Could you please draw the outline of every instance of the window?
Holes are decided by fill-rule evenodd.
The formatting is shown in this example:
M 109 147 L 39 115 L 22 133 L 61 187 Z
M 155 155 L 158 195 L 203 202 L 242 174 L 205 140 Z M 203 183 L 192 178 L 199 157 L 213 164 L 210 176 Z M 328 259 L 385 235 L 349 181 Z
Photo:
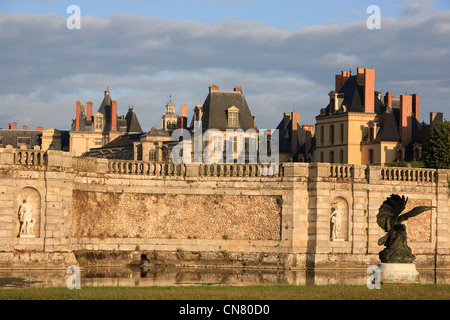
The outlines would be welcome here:
M 320 162 L 324 162 L 324 154 L 322 151 L 320 154 Z
M 237 113 L 235 112 L 231 112 L 229 113 L 228 126 L 231 127 L 235 127 L 239 126 L 236 124 L 238 123 L 237 120 Z
M 238 120 L 238 115 L 239 109 L 234 106 L 232 106 L 232 107 L 228 109 L 228 127 L 237 128 L 238 126 L 239 121 Z
M 17 141 L 17 145 L 20 147 L 22 145 L 31 146 L 31 138 L 29 137 L 18 137 Z
M 369 163 L 372 164 L 374 163 L 374 151 L 375 150 L 371 149 L 369 151 Z
M 96 130 L 100 130 L 103 129 L 103 122 L 101 117 L 95 117 L 95 128 Z
M 334 163 L 334 151 L 330 151 L 329 156 L 330 157 L 329 161 L 330 163 Z
M 152 150 L 150 150 L 149 155 L 149 161 L 153 162 L 156 161 L 156 150 L 154 149 Z
M 331 125 L 330 128 L 330 144 L 333 145 L 334 145 L 335 133 L 334 129 L 334 125 Z
M 344 163 L 344 151 L 342 150 L 340 150 L 340 157 L 339 161 L 340 163 Z
M 341 124 L 340 127 L 340 140 L 341 144 L 344 144 L 344 124 Z
M 323 147 L 324 143 L 324 137 L 325 133 L 324 130 L 324 126 L 321 126 L 320 129 L 320 138 L 321 144 Z
M 94 142 L 96 146 L 97 144 L 97 146 L 100 145 L 101 147 L 102 143 L 102 139 L 98 139 L 100 138 L 94 140 L 96 141 Z

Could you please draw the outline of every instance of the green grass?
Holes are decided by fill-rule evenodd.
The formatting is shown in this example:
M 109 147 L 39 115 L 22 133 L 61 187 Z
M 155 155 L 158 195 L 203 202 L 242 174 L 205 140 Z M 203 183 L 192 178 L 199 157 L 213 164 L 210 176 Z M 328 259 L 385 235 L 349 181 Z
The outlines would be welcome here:
M 370 290 L 365 286 L 260 286 L 238 287 L 223 286 L 203 287 L 86 287 L 70 290 L 66 288 L 40 288 L 0 289 L 0 300 L 450 300 L 450 285 L 382 285 L 381 289 Z

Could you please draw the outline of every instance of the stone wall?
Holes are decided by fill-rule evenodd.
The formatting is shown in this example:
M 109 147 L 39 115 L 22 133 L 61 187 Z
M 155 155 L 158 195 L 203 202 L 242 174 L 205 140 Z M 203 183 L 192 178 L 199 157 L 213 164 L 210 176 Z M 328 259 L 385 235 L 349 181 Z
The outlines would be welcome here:
M 191 239 L 280 240 L 281 231 L 281 210 L 279 198 L 272 196 L 204 195 L 129 193 L 93 192 L 74 190 L 73 195 L 73 221 L 72 236 L 76 238 L 89 237 L 166 239 Z
M 431 205 L 437 208 L 407 222 L 409 243 L 417 257 L 418 268 L 431 267 L 446 268 L 450 266 L 449 209 L 449 170 L 416 169 L 350 165 L 333 165 L 322 163 L 284 163 L 276 168 L 266 168 L 261 165 L 233 165 L 229 166 L 181 165 L 79 158 L 63 152 L 49 151 L 47 153 L 0 148 L 0 266 L 20 266 L 23 261 L 38 260 L 39 255 L 50 261 L 60 261 L 62 268 L 73 262 L 76 253 L 78 257 L 101 256 L 114 256 L 119 253 L 126 257 L 137 257 L 144 252 L 156 260 L 164 258 L 162 263 L 189 265 L 221 264 L 300 268 L 364 268 L 379 262 L 378 253 L 382 248 L 376 244 L 383 232 L 376 223 L 376 216 L 383 201 L 394 192 L 409 197 L 408 208 L 419 205 Z M 23 199 L 28 195 L 33 204 L 35 221 L 34 237 L 18 237 L 18 210 Z M 337 205 L 342 212 L 342 226 L 335 241 L 331 235 L 331 214 Z

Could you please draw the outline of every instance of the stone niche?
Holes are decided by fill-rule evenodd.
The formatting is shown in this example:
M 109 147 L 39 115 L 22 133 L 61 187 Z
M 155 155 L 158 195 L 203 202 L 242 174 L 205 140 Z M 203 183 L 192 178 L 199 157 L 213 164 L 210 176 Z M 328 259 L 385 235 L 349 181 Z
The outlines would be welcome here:
M 20 238 L 40 238 L 41 207 L 41 197 L 39 191 L 32 187 L 25 187 L 20 191 L 17 199 L 16 222 L 15 235 Z M 21 219 L 20 216 L 21 214 L 26 216 Z M 28 214 L 23 211 L 29 210 Z
M 346 199 L 341 197 L 335 197 L 331 203 L 330 222 L 330 241 L 349 241 L 349 207 L 348 203 Z

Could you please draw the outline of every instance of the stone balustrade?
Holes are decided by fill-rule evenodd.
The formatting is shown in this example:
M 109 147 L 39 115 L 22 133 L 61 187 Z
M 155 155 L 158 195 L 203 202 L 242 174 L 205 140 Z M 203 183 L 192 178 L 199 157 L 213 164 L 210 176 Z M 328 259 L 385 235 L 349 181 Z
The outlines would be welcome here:
M 265 164 L 201 164 L 200 167 L 200 172 L 199 172 L 201 176 L 234 177 L 272 177 L 276 176 L 280 177 L 284 176 L 284 169 L 282 164 L 277 165 Z
M 186 169 L 185 164 L 164 163 L 160 162 L 147 162 L 137 161 L 115 160 L 110 160 L 108 164 L 108 173 L 117 174 L 130 174 L 139 175 L 158 176 L 162 176 L 185 175 Z
M 425 182 L 435 182 L 435 178 L 436 170 L 432 169 L 403 168 L 393 167 L 387 168 L 381 168 L 380 179 L 386 181 L 401 181 L 420 182 L 424 183 Z
M 44 165 L 46 164 L 44 158 L 45 151 L 40 150 L 18 149 L 14 149 L 14 164 L 21 165 L 32 165 L 37 166 Z
M 353 166 L 351 165 L 334 164 L 330 164 L 330 177 L 335 178 L 353 178 Z

